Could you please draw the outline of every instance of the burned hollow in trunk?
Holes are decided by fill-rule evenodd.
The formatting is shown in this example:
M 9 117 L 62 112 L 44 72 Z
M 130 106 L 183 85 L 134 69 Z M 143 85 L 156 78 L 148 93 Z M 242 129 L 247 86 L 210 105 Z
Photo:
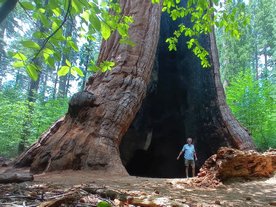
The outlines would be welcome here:
M 224 124 L 218 102 L 217 87 L 215 83 L 214 70 L 214 64 L 211 68 L 203 69 L 198 58 L 188 49 L 186 43 L 188 39 L 182 36 L 179 40 L 177 52 L 169 52 L 167 43 L 165 42 L 166 38 L 171 36 L 180 22 L 172 21 L 167 14 L 163 14 L 161 20 L 161 27 L 159 43 L 156 59 L 146 97 L 141 108 L 131 126 L 124 137 L 120 146 L 121 158 L 128 172 L 132 175 L 156 177 L 184 177 L 184 163 L 183 158 L 177 162 L 176 158 L 183 145 L 186 141 L 187 137 L 193 137 L 199 160 L 196 164 L 197 170 L 207 158 L 216 152 L 219 147 L 224 146 L 233 146 L 229 138 L 229 132 Z M 210 36 L 201 36 L 200 41 L 203 46 L 211 52 Z

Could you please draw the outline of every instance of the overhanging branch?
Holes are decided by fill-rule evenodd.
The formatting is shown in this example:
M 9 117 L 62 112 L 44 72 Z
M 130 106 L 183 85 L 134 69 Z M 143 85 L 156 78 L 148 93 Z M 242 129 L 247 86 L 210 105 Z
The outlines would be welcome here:
M 42 45 L 39 50 L 36 54 L 34 58 L 31 60 L 33 61 L 38 57 L 41 52 L 45 47 L 49 40 L 60 30 L 67 20 L 68 16 L 69 15 L 72 3 L 72 0 L 69 0 L 68 5 L 68 7 L 66 13 L 62 22 L 56 30 L 54 30 L 54 32 L 47 37 L 43 42 Z

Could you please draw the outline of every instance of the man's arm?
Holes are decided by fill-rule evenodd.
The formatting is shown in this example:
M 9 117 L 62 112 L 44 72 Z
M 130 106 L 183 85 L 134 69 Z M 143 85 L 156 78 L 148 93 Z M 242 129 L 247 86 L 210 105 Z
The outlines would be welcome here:
M 194 155 L 196 162 L 198 160 L 197 155 L 195 150 Z
M 177 158 L 178 161 L 180 157 L 182 155 L 184 151 L 182 150 L 181 150 Z

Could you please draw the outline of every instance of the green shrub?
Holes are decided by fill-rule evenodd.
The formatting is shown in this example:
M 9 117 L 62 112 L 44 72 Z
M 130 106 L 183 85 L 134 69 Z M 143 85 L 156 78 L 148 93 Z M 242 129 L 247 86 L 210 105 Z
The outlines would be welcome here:
M 4 89 L 0 94 L 0 156 L 12 157 L 17 155 L 18 151 L 18 144 L 22 139 L 27 130 L 28 131 L 27 136 L 26 145 L 29 145 L 37 140 L 40 135 L 44 132 L 58 119 L 66 113 L 67 109 L 68 98 L 62 99 L 50 100 L 43 102 L 28 103 L 18 90 L 8 88 L 10 89 Z
M 227 102 L 231 109 L 233 113 L 243 126 L 247 128 L 251 133 L 256 144 L 259 150 L 264 150 L 270 147 L 276 148 L 276 121 L 275 88 L 271 82 L 267 80 L 255 80 L 250 71 L 246 70 L 245 72 L 240 72 L 230 83 L 226 90 Z

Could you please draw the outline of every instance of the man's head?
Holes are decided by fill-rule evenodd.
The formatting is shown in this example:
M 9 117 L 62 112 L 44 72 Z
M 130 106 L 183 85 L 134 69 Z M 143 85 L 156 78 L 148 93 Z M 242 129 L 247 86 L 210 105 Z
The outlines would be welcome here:
M 192 144 L 192 138 L 187 138 L 187 142 L 188 144 Z

